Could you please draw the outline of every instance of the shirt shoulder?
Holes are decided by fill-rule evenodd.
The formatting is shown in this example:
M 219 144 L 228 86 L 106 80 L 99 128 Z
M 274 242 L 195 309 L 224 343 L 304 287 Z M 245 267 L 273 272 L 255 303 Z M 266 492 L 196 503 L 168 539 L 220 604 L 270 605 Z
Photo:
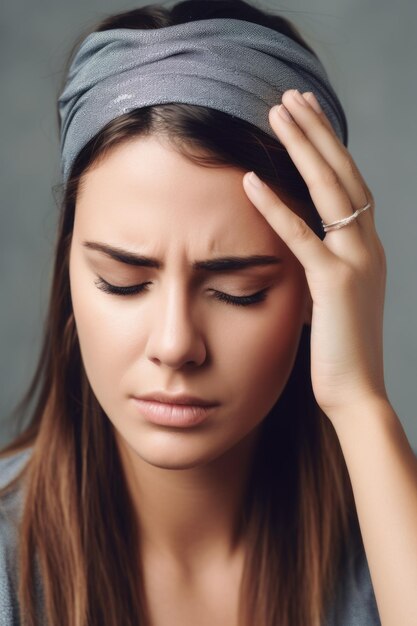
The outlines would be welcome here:
M 356 542 L 345 562 L 345 566 L 337 590 L 337 594 L 324 626 L 382 626 L 379 614 L 366 554 L 362 542 Z
M 17 474 L 23 467 L 30 457 L 32 452 L 32 448 L 27 448 L 27 449 L 20 451 L 14 453 L 4 457 L 0 458 L 0 488 L 4 487 L 10 480 L 14 478 Z
M 17 594 L 18 534 L 18 526 L 22 507 L 23 497 L 22 486 L 20 485 L 2 496 L 0 500 L 0 626 L 19 626 L 19 620 Z M 17 475 L 29 458 L 32 449 L 28 449 L 0 459 L 0 489 Z

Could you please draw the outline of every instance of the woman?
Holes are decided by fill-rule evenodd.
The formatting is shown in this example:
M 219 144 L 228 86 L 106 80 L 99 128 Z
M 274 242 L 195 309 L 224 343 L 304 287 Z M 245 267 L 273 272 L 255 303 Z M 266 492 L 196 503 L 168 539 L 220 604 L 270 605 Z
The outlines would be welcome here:
M 167 9 L 156 5 L 109 17 L 76 46 L 58 102 L 61 137 L 63 200 L 46 333 L 37 371 L 20 410 L 39 394 L 29 423 L 2 454 L 0 624 L 141 625 L 348 626 L 355 624 L 412 625 L 416 620 L 417 463 L 385 389 L 382 356 L 382 321 L 386 270 L 384 252 L 375 229 L 373 197 L 348 152 L 346 119 L 318 59 L 289 22 L 238 0 L 202 2 L 191 0 Z

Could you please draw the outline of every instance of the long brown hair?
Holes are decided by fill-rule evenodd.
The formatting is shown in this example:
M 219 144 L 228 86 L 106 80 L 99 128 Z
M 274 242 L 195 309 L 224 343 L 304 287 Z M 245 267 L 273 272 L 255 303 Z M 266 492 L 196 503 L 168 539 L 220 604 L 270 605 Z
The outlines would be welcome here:
M 70 298 L 68 262 L 77 193 L 90 166 L 116 146 L 136 136 L 164 134 L 178 151 L 203 166 L 222 165 L 255 171 L 274 188 L 281 189 L 303 205 L 309 225 L 321 236 L 320 220 L 304 182 L 281 143 L 251 125 L 214 109 L 184 104 L 165 104 L 134 110 L 110 122 L 78 155 L 62 197 L 51 291 L 39 361 L 30 386 L 11 416 L 17 420 L 19 435 L 1 452 L 3 457 L 31 447 L 32 453 L 21 473 L 2 491 L 1 496 L 25 481 L 26 493 L 19 532 L 19 604 L 23 626 L 40 626 L 34 582 L 34 558 L 41 574 L 46 619 L 53 626 L 150 626 L 143 584 L 136 518 L 109 421 L 93 393 L 83 367 Z M 315 402 L 310 375 L 310 327 L 304 325 L 294 366 L 282 395 L 263 421 L 242 514 L 247 550 L 240 591 L 239 626 L 309 626 L 321 624 L 335 591 L 353 529 L 358 531 L 358 520 L 346 465 L 334 428 Z M 281 16 L 260 10 L 240 0 L 187 0 L 168 9 L 160 5 L 152 5 L 108 17 L 91 31 L 118 28 L 158 28 L 199 19 L 229 17 L 256 22 L 286 34 L 309 49 L 294 26 Z M 72 50 L 67 66 L 84 36 L 85 32 Z

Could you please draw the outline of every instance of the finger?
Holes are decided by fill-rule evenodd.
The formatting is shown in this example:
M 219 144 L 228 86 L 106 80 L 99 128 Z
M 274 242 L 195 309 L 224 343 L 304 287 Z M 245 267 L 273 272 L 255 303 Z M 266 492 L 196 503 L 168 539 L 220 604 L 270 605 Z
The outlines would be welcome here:
M 271 108 L 269 116 L 271 125 L 286 149 L 295 165 L 305 181 L 309 190 L 312 199 L 324 223 L 330 223 L 351 216 L 353 212 L 352 203 L 346 190 L 334 170 L 324 158 L 299 126 L 291 115 L 285 116 L 287 111 L 284 105 Z M 356 220 L 344 228 L 337 231 L 338 242 L 342 243 L 348 241 L 350 245 L 355 239 L 359 242 L 360 234 Z M 330 235 L 330 240 L 334 231 L 330 231 L 326 236 Z
M 292 90 L 285 93 L 283 97 L 286 106 L 306 135 L 328 163 L 332 166 L 341 182 L 345 187 L 351 201 L 352 205 L 355 210 L 362 207 L 372 200 L 372 207 L 368 214 L 367 220 L 373 215 L 373 200 L 372 195 L 363 177 L 347 149 L 339 139 L 327 117 L 321 109 L 320 105 L 312 92 L 303 93 L 301 99 L 293 93 L 297 90 Z
M 329 119 L 325 114 L 313 93 L 314 92 L 304 92 L 302 95 L 307 101 L 316 111 L 317 115 L 324 125 L 328 128 L 330 132 L 336 135 L 335 131 Z
M 319 271 L 326 272 L 334 261 L 335 256 L 309 227 L 304 220 L 293 211 L 262 181 L 251 172 L 245 174 L 243 178 L 244 188 L 250 200 L 265 218 L 273 229 L 302 264 L 307 273 Z M 259 182 L 260 186 L 254 184 L 254 180 Z

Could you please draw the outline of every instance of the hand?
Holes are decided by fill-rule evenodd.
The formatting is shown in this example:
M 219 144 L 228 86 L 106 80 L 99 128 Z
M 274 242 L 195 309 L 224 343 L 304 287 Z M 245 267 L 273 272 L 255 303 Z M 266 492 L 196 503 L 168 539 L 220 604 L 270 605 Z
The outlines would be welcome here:
M 373 197 L 347 149 L 340 141 L 312 93 L 301 94 L 295 90 L 288 90 L 282 97 L 283 104 L 272 108 L 269 113 L 269 122 L 307 184 L 311 197 L 322 220 L 327 224 L 346 217 L 370 202 L 372 207 L 360 214 L 355 221 L 340 229 L 328 231 L 322 241 L 297 214 L 286 205 L 265 183 L 256 188 L 250 181 L 252 174 L 246 173 L 243 179 L 244 189 L 250 200 L 304 267 L 313 305 L 311 324 L 311 371 L 313 390 L 318 404 L 330 419 L 342 413 L 365 405 L 369 399 L 387 397 L 384 383 L 382 339 L 386 272 L 386 261 L 383 247 L 375 229 Z

